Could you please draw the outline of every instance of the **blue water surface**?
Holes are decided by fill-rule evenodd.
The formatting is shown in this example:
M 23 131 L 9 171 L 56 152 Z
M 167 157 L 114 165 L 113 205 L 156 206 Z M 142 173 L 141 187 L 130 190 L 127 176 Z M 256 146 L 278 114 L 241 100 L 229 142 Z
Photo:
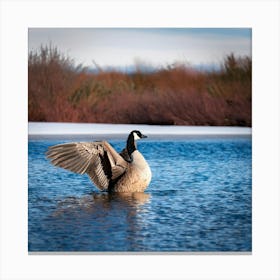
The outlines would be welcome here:
M 45 153 L 48 147 L 59 143 L 74 141 L 78 139 L 48 140 L 29 140 L 28 165 L 28 243 L 30 252 L 46 251 L 51 252 L 129 252 L 133 251 L 142 252 L 247 252 L 252 250 L 252 172 L 251 137 L 231 137 L 187 137 L 183 139 L 153 139 L 140 141 L 137 146 L 149 163 L 153 174 L 151 183 L 145 193 L 123 195 L 103 193 L 97 190 L 86 175 L 80 175 L 52 166 L 46 158 Z M 109 142 L 120 152 L 124 146 L 126 139 L 114 139 Z

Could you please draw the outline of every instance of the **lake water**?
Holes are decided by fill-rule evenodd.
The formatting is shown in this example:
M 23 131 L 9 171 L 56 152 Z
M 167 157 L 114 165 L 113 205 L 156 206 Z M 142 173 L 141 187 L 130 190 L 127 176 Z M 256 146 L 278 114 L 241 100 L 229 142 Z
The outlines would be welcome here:
M 100 192 L 92 184 L 86 175 L 75 174 L 51 165 L 45 157 L 45 152 L 49 146 L 64 142 L 74 141 L 76 139 L 50 140 L 29 140 L 28 165 L 28 244 L 30 252 L 46 251 L 67 252 L 189 252 L 248 252 L 252 251 L 252 177 L 251 136 L 190 137 L 186 136 L 179 139 L 149 139 L 140 141 L 137 146 L 149 163 L 153 174 L 151 184 L 143 194 L 120 195 Z M 113 140 L 109 142 L 119 151 L 124 147 L 126 138 Z

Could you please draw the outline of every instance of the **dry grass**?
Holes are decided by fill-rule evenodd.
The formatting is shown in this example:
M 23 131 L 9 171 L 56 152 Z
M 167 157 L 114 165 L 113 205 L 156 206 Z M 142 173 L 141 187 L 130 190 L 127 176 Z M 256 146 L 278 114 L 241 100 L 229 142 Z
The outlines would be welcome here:
M 247 57 L 236 58 L 233 54 L 226 56 L 221 70 L 209 73 L 200 71 L 180 65 L 150 73 L 146 73 L 139 71 L 133 74 L 126 74 L 119 72 L 100 72 L 96 74 L 88 73 L 81 65 L 75 66 L 73 60 L 62 55 L 55 47 L 43 47 L 36 53 L 29 53 L 29 78 L 28 88 L 29 92 L 28 107 L 29 121 L 76 122 L 154 124 L 197 125 L 214 125 L 251 126 L 251 59 Z

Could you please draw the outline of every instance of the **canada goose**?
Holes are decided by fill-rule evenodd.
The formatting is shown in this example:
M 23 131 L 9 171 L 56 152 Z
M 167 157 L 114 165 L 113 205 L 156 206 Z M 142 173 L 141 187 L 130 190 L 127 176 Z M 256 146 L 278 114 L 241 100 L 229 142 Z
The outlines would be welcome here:
M 47 155 L 53 165 L 58 166 L 76 173 L 82 174 L 86 173 L 95 185 L 97 187 L 101 190 L 112 192 L 143 192 L 147 187 L 151 180 L 151 171 L 149 166 L 142 154 L 137 149 L 136 140 L 148 137 L 137 130 L 134 130 L 128 135 L 126 147 L 119 155 L 115 150 L 107 141 L 89 142 L 76 142 L 56 145 L 48 148 Z

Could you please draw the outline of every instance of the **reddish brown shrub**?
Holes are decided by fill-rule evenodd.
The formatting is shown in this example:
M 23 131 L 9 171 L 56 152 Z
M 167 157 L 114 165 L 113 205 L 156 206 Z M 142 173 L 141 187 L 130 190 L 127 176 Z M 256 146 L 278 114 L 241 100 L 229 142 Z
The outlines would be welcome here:
M 71 59 L 60 54 L 57 49 L 50 46 L 41 48 L 39 52 L 29 54 L 28 78 L 28 111 L 29 121 L 81 122 L 118 123 L 165 124 L 182 125 L 218 125 L 251 126 L 251 59 L 247 57 L 241 58 L 236 58 L 232 55 L 227 56 L 220 71 L 209 73 L 200 71 L 180 65 L 159 70 L 151 73 L 138 72 L 131 74 L 127 74 L 115 71 L 107 72 L 100 72 L 96 74 L 89 73 L 80 66 L 76 67 Z

